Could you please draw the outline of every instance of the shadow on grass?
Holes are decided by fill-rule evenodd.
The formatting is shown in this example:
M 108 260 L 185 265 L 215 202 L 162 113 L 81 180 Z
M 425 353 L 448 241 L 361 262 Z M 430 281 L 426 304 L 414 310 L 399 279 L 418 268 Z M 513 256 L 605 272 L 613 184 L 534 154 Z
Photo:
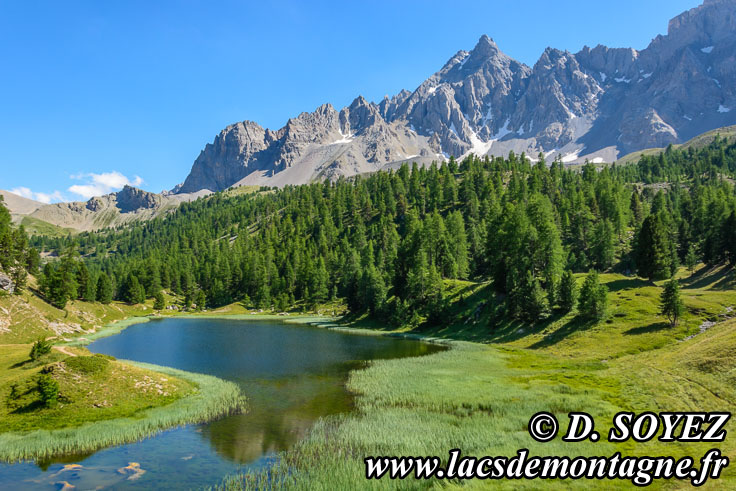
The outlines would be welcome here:
M 412 329 L 403 331 L 404 334 L 412 334 L 429 337 L 444 337 L 450 339 L 479 342 L 489 342 L 489 333 L 493 333 L 492 324 L 489 319 L 492 311 L 489 291 L 490 285 L 473 283 L 454 288 L 447 296 L 449 306 L 443 316 L 443 321 L 437 324 L 432 324 L 424 322 Z M 348 314 L 342 317 L 336 324 L 384 332 L 394 331 L 403 328 L 379 319 L 372 318 L 364 313 L 359 314 Z
M 639 278 L 629 278 L 625 279 L 621 279 L 612 281 L 604 284 L 609 290 L 611 292 L 615 292 L 625 290 L 632 290 L 634 289 L 653 285 L 649 281 Z
M 52 362 L 56 361 L 65 356 L 58 356 L 57 353 L 50 353 L 46 354 L 35 360 L 29 358 L 11 365 L 10 368 L 13 369 L 20 368 L 26 370 L 37 368 Z
M 665 322 L 658 322 L 647 325 L 636 327 L 627 330 L 622 333 L 625 335 L 636 335 L 657 332 L 671 327 L 669 323 Z
M 32 363 L 32 360 L 28 359 L 27 360 L 21 361 L 14 364 L 9 367 L 12 369 L 20 368 L 24 368 L 28 369 L 33 367 L 27 366 Z
M 727 290 L 736 288 L 736 276 L 732 267 L 721 265 L 710 267 L 705 266 L 699 269 L 688 277 L 682 280 L 683 285 L 687 288 L 694 289 L 710 288 L 716 290 Z
M 28 404 L 20 407 L 10 412 L 13 414 L 23 414 L 33 412 L 41 409 L 45 407 L 43 403 L 39 400 L 36 400 Z
M 558 329 L 543 338 L 530 346 L 528 347 L 532 349 L 540 349 L 552 346 L 562 341 L 572 334 L 576 332 L 584 331 L 598 324 L 598 321 L 586 319 L 579 316 L 576 316 L 568 321 Z

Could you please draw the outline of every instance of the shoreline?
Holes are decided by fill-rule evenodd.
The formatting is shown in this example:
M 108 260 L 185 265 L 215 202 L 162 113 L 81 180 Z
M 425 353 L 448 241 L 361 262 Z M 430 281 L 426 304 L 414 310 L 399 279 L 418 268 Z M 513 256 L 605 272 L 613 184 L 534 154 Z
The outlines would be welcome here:
M 246 399 L 236 384 L 213 376 L 180 370 L 168 367 L 126 360 L 119 360 L 124 363 L 190 381 L 196 385 L 195 391 L 169 404 L 148 409 L 142 412 L 141 417 L 129 417 L 91 422 L 75 427 L 50 430 L 37 430 L 21 433 L 9 432 L 0 434 L 0 462 L 15 463 L 73 453 L 96 451 L 107 447 L 131 443 L 154 435 L 170 429 L 187 425 L 201 423 L 246 410 Z
M 245 410 L 247 394 L 243 394 L 236 384 L 213 376 L 181 370 L 165 366 L 120 359 L 122 363 L 185 379 L 197 385 L 196 392 L 183 397 L 167 405 L 145 410 L 140 417 L 119 418 L 86 423 L 77 427 L 48 430 L 37 430 L 21 433 L 11 432 L 0 434 L 0 462 L 13 463 L 29 461 L 72 453 L 96 451 L 107 447 L 128 444 L 177 427 L 209 421 Z M 131 326 L 156 320 L 172 318 L 271 321 L 329 329 L 356 335 L 389 337 L 407 339 L 445 346 L 449 349 L 459 341 L 394 331 L 381 331 L 340 325 L 336 317 L 312 315 L 244 314 L 205 314 L 181 314 L 158 316 L 151 315 L 131 317 L 112 322 L 92 333 L 84 334 L 58 345 L 64 346 L 83 347 L 99 339 L 118 334 Z M 346 389 L 351 391 L 346 382 Z

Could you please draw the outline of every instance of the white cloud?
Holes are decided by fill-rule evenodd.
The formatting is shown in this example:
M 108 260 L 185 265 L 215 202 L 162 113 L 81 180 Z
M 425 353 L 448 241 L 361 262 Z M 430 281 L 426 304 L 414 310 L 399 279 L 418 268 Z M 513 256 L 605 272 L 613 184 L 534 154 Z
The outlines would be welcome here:
M 55 191 L 51 193 L 35 192 L 30 189 L 26 187 L 16 187 L 18 188 L 11 189 L 10 192 L 16 194 L 25 198 L 35 200 L 47 204 L 54 202 L 64 201 L 64 197 L 62 195 L 59 191 Z
M 87 173 L 69 176 L 73 179 L 78 180 L 86 180 L 87 182 L 83 184 L 73 185 L 68 188 L 69 191 L 88 199 L 94 196 L 99 196 L 119 190 L 126 185 L 135 186 L 139 186 L 143 183 L 143 179 L 138 176 L 134 176 L 132 180 L 117 171 L 98 174 L 92 173 Z

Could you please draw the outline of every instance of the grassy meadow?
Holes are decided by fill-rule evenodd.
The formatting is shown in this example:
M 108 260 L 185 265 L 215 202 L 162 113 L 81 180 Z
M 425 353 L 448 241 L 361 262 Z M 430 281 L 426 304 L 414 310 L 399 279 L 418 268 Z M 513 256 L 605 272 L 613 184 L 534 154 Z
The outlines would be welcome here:
M 140 305 L 130 305 L 120 302 L 113 302 L 107 305 L 95 302 L 70 301 L 64 309 L 59 309 L 46 302 L 34 293 L 36 283 L 35 278 L 29 277 L 30 288 L 19 295 L 0 295 L 0 344 L 24 344 L 32 342 L 40 337 L 51 338 L 61 341 L 90 334 L 111 323 L 133 317 L 147 316 L 154 313 L 152 299 Z
M 734 411 L 736 407 L 736 319 L 731 319 L 731 306 L 736 306 L 733 272 L 700 269 L 691 274 L 683 269 L 679 274 L 686 313 L 678 327 L 670 327 L 659 313 L 660 284 L 614 274 L 601 275 L 609 290 L 609 319 L 593 326 L 580 320 L 574 312 L 533 327 L 518 322 L 493 322 L 501 317 L 494 304 L 483 304 L 489 299 L 488 285 L 465 282 L 448 282 L 455 315 L 444 327 L 404 329 L 402 334 L 449 338 L 450 350 L 424 357 L 373 362 L 368 369 L 352 372 L 348 387 L 358 395 L 355 413 L 322 421 L 299 446 L 284 454 L 282 462 L 260 472 L 226 478 L 220 489 L 257 489 L 277 487 L 292 489 L 341 489 L 362 488 L 393 489 L 466 488 L 539 489 L 540 481 L 468 482 L 364 480 L 364 456 L 446 456 L 450 448 L 461 448 L 463 455 L 484 456 L 514 455 L 518 449 L 528 448 L 531 455 L 611 455 L 618 450 L 625 456 L 689 455 L 697 459 L 714 446 L 732 460 L 736 457 L 736 444 L 727 439 L 721 444 L 651 442 L 614 444 L 603 438 L 598 442 L 566 443 L 557 438 L 549 443 L 536 443 L 526 431 L 530 416 L 541 410 L 555 413 L 564 431 L 569 411 L 586 411 L 595 417 L 597 430 L 605 436 L 617 411 Z M 632 488 L 631 481 L 581 481 L 554 483 L 571 489 Z M 705 489 L 724 489 L 736 486 L 736 471 L 728 466 L 720 479 L 706 482 Z M 677 489 L 690 487 L 689 481 L 654 481 L 653 488 Z M 354 327 L 373 327 L 364 319 L 353 319 Z M 726 428 L 731 435 L 736 429 L 731 421 Z
M 127 372 L 123 379 L 116 381 L 110 377 L 106 377 L 106 384 L 124 384 L 131 381 L 131 377 L 153 390 L 148 392 L 133 384 L 137 392 L 144 392 L 131 397 L 130 391 L 117 393 L 111 400 L 117 402 L 125 401 L 121 408 L 111 404 L 114 409 L 109 414 L 110 418 L 100 419 L 96 413 L 94 420 L 74 426 L 59 428 L 59 421 L 67 421 L 72 411 L 60 408 L 59 418 L 48 420 L 49 430 L 41 426 L 32 431 L 0 433 L 0 461 L 16 461 L 43 458 L 58 454 L 76 454 L 93 451 L 104 447 L 136 441 L 171 427 L 210 420 L 245 409 L 245 400 L 236 384 L 210 376 L 142 363 L 127 361 L 120 364 L 119 370 Z M 167 395 L 146 402 L 151 392 L 158 393 L 158 385 L 166 387 Z M 172 396 L 174 388 L 182 393 Z M 141 403 L 136 407 L 131 406 L 136 400 Z
M 250 319 L 275 318 L 290 322 L 305 322 L 368 333 L 439 340 L 450 347 L 447 351 L 420 358 L 374 361 L 366 370 L 353 371 L 347 386 L 358 395 L 354 413 L 320 420 L 307 437 L 272 466 L 257 472 L 225 478 L 220 489 L 343 489 L 371 487 L 381 489 L 469 488 L 538 489 L 539 481 L 490 482 L 365 480 L 363 458 L 369 455 L 446 455 L 450 448 L 460 448 L 465 456 L 510 455 L 525 447 L 534 455 L 646 455 L 701 456 L 714 445 L 727 456 L 736 459 L 736 446 L 728 439 L 721 444 L 657 442 L 612 444 L 603 439 L 596 443 L 535 442 L 526 428 L 530 416 L 539 411 L 555 412 L 564 432 L 569 411 L 586 411 L 595 417 L 599 433 L 606 435 L 613 415 L 619 411 L 735 410 L 736 403 L 736 319 L 732 319 L 736 298 L 734 272 L 701 267 L 692 273 L 682 268 L 678 274 L 686 313 L 674 328 L 658 313 L 662 284 L 611 273 L 600 275 L 608 289 L 609 313 L 606 320 L 595 324 L 581 320 L 575 311 L 563 316 L 554 315 L 536 326 L 508 319 L 502 302 L 494 302 L 488 283 L 446 280 L 446 291 L 451 303 L 449 319 L 440 326 L 421 325 L 393 330 L 365 318 L 348 318 L 338 327 L 330 316 L 345 310 L 339 303 L 321 306 L 310 316 L 254 311 L 237 304 L 194 315 Z M 0 459 L 19 460 L 61 452 L 80 452 L 144 437 L 166 427 L 208 419 L 243 406 L 242 397 L 234 386 L 215 378 L 129 362 L 111 361 L 110 372 L 83 376 L 95 378 L 109 375 L 122 391 L 127 390 L 125 377 L 153 370 L 151 377 L 167 378 L 176 388 L 150 401 L 145 394 L 129 405 L 80 409 L 63 429 L 51 415 L 0 417 Z M 55 349 L 41 365 L 27 363 L 28 344 L 5 345 L 0 384 L 6 392 L 12 377 L 30 376 L 46 365 L 64 364 L 69 355 Z M 147 319 L 133 316 L 151 313 L 151 307 L 112 305 L 94 315 L 115 311 L 130 318 L 98 330 L 71 334 L 62 349 L 84 357 L 86 350 L 78 346 Z M 629 481 L 568 481 L 559 484 L 574 489 L 633 487 Z M 727 467 L 721 479 L 707 482 L 706 490 L 736 486 L 736 471 Z M 654 488 L 676 489 L 689 487 L 689 481 L 655 482 Z M 79 404 L 105 399 L 108 393 L 95 393 Z M 85 415 L 100 415 L 108 416 L 85 421 Z M 731 433 L 736 429 L 731 421 L 726 429 Z M 35 431 L 18 432 L 33 427 Z
M 63 453 L 79 454 L 112 445 L 134 441 L 170 427 L 210 420 L 245 408 L 245 400 L 237 385 L 217 378 L 168 368 L 93 355 L 82 346 L 97 338 L 114 334 L 134 323 L 147 322 L 153 311 L 151 303 L 131 306 L 116 302 L 107 305 L 79 301 L 71 302 L 62 311 L 48 304 L 27 290 L 21 296 L 0 296 L 0 461 L 14 461 L 44 458 Z M 58 384 L 58 402 L 47 408 L 42 400 L 38 379 L 43 372 Z M 33 340 L 46 338 L 56 344 L 49 353 L 33 361 L 29 355 Z

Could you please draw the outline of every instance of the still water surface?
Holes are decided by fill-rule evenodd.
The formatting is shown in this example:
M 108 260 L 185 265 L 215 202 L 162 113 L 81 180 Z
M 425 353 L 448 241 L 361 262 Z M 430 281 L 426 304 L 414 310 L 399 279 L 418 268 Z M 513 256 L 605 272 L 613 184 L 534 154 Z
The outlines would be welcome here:
M 61 457 L 49 462 L 12 464 L 0 464 L 0 489 L 58 489 L 66 481 L 78 489 L 127 488 L 188 489 L 218 483 L 223 476 L 267 463 L 278 452 L 289 448 L 302 438 L 317 418 L 351 410 L 353 398 L 343 387 L 349 370 L 360 367 L 367 360 L 426 355 L 442 348 L 410 340 L 351 334 L 311 327 L 290 325 L 278 321 L 174 318 L 157 320 L 133 326 L 114 336 L 97 340 L 89 346 L 90 351 L 127 359 L 158 364 L 217 376 L 238 383 L 248 398 L 248 414 L 233 416 L 209 423 L 170 430 L 140 442 L 104 449 L 93 454 Z M 117 471 L 133 462 L 138 463 L 144 472 L 133 480 Z M 65 469 L 63 464 L 80 464 L 81 468 Z

